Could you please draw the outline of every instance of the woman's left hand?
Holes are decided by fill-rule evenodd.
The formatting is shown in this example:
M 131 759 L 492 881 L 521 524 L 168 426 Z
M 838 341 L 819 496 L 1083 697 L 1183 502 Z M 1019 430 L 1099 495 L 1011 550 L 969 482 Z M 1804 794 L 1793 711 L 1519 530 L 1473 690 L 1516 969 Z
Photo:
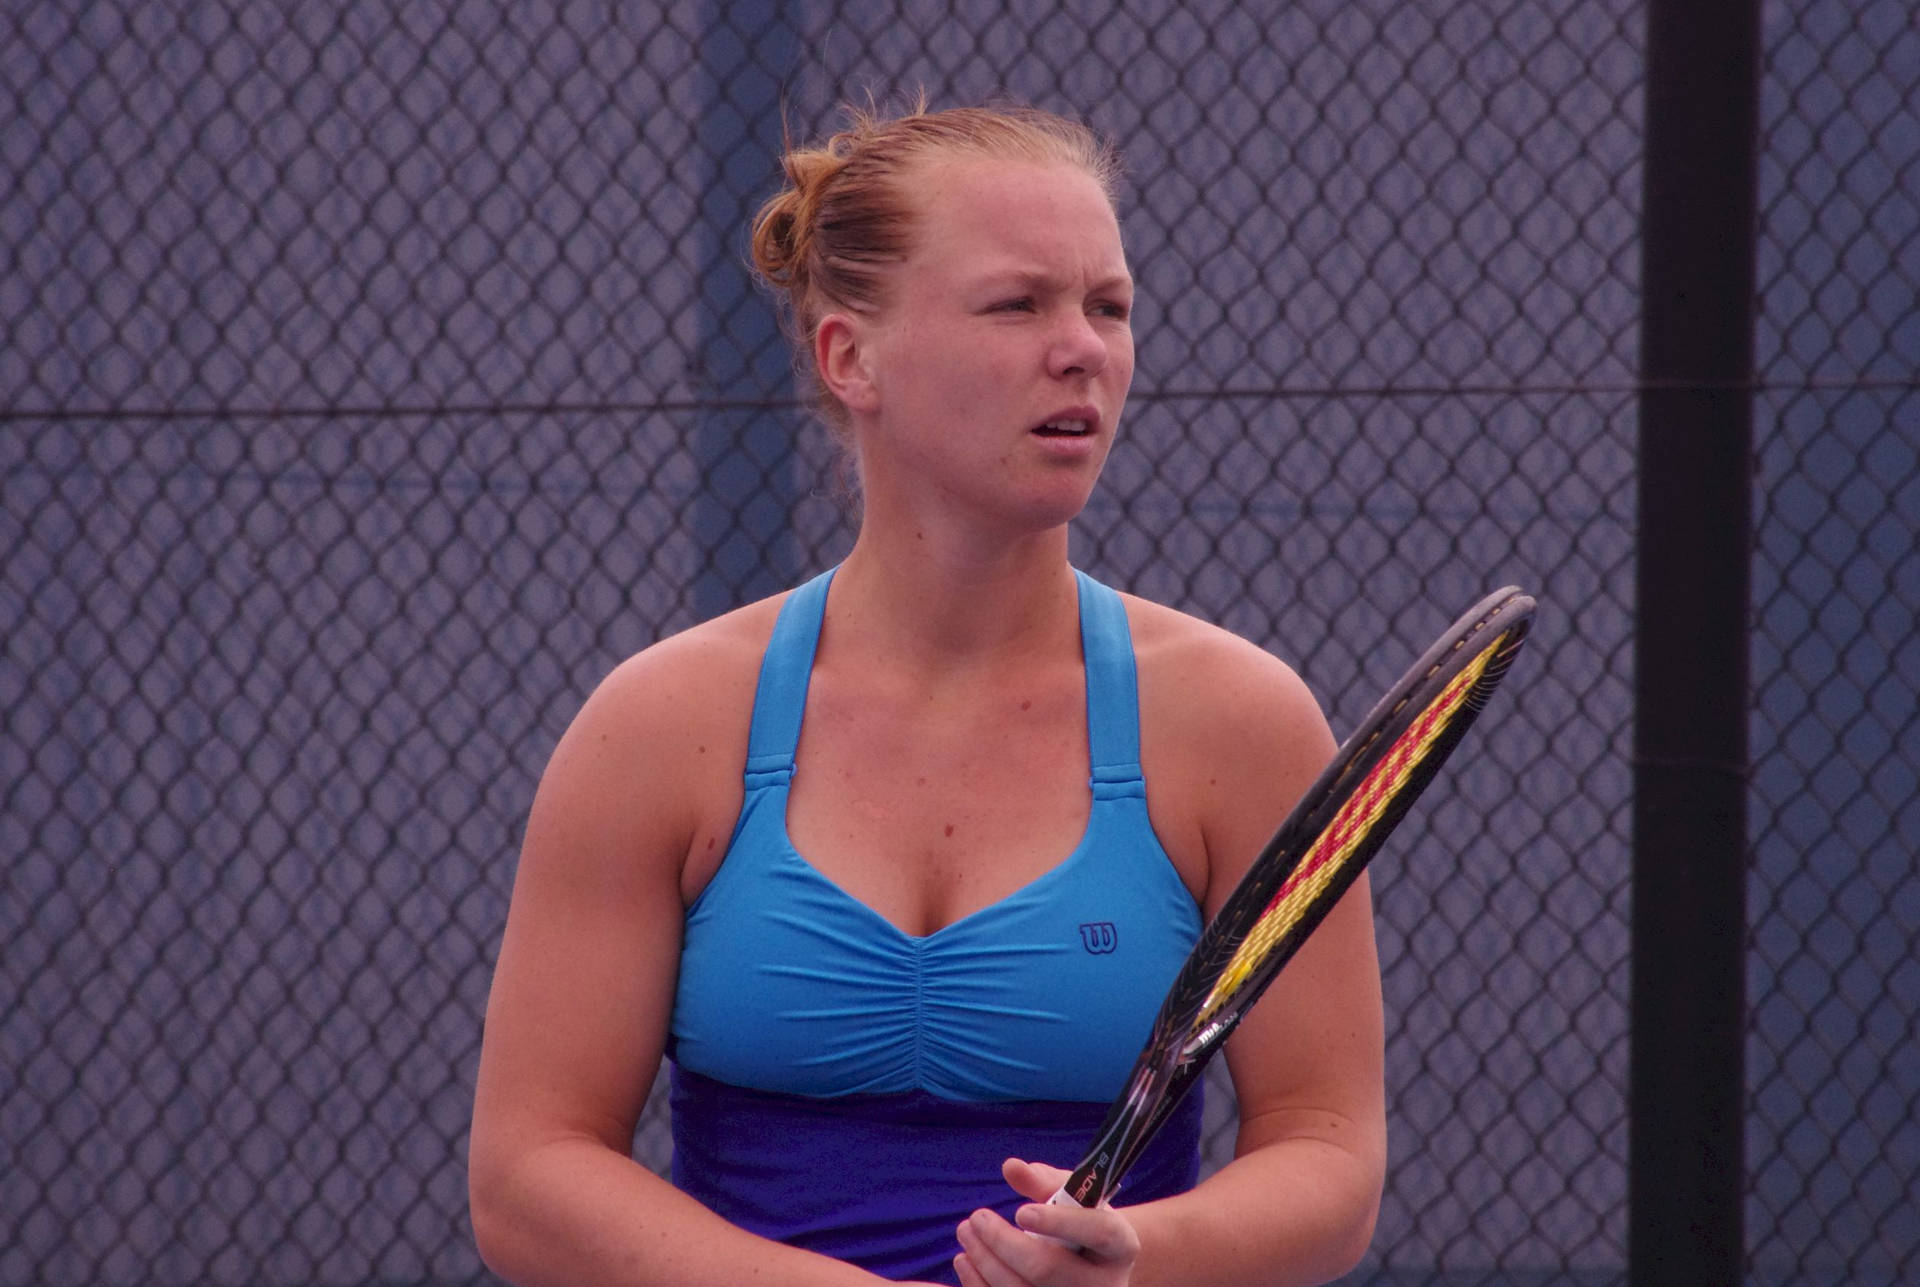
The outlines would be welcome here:
M 1110 1206 L 1088 1209 L 1070 1205 L 1050 1206 L 1046 1202 L 1068 1178 L 1068 1171 L 1009 1158 L 1002 1171 L 1012 1188 L 1032 1201 L 1016 1210 L 1014 1225 L 989 1210 L 978 1210 L 957 1228 L 962 1252 L 954 1261 L 962 1287 L 1125 1287 L 1140 1249 L 1138 1234 L 1124 1215 Z

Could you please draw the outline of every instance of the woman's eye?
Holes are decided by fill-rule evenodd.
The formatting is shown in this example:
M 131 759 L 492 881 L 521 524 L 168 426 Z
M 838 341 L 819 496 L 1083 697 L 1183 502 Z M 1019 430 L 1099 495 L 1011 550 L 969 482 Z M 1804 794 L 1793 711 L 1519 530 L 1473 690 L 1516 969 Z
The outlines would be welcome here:
M 1128 320 L 1130 316 L 1130 306 L 1125 303 L 1114 301 L 1109 301 L 1095 305 L 1093 311 L 1100 316 L 1122 321 Z
M 1032 297 L 1019 297 L 1001 302 L 995 306 L 995 311 L 1031 311 L 1033 307 Z

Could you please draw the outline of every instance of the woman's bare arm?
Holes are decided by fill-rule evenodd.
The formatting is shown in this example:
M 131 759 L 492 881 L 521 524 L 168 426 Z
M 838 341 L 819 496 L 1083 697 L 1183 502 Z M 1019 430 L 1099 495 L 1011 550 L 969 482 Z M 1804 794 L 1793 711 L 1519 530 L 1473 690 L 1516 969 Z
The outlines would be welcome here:
M 630 1159 L 633 1129 L 661 1059 L 673 1003 L 684 906 L 683 875 L 690 867 L 710 868 L 738 810 L 739 778 L 759 645 L 732 646 L 735 624 L 715 623 L 653 648 L 619 668 L 589 700 L 555 750 L 531 810 L 487 1015 L 476 1097 L 470 1161 L 471 1212 L 478 1244 L 488 1267 L 515 1283 L 620 1283 L 728 1287 L 749 1283 L 842 1285 L 880 1281 L 857 1268 L 756 1237 L 724 1221 Z

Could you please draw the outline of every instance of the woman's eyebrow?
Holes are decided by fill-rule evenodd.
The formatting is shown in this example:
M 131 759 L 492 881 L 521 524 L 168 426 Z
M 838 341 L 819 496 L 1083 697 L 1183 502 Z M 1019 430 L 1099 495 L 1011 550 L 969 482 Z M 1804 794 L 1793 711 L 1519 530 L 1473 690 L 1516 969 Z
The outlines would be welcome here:
M 1015 288 L 1040 293 L 1072 288 L 1065 276 L 1039 269 L 1008 269 L 1000 270 L 988 269 L 981 272 L 978 280 L 982 288 Z M 1130 273 L 1120 272 L 1102 278 L 1090 284 L 1089 293 L 1105 293 L 1120 290 L 1132 290 L 1134 283 Z

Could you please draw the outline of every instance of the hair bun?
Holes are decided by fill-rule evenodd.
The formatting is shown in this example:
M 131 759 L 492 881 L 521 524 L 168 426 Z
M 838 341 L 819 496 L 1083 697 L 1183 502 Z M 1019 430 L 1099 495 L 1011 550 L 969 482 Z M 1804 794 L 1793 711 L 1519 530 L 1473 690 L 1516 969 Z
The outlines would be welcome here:
M 812 247 L 814 226 L 825 190 L 845 166 L 845 159 L 820 148 L 791 151 L 782 161 L 788 184 L 764 204 L 753 226 L 751 243 L 754 265 L 769 282 L 797 294 L 805 292 L 808 283 L 807 258 Z

